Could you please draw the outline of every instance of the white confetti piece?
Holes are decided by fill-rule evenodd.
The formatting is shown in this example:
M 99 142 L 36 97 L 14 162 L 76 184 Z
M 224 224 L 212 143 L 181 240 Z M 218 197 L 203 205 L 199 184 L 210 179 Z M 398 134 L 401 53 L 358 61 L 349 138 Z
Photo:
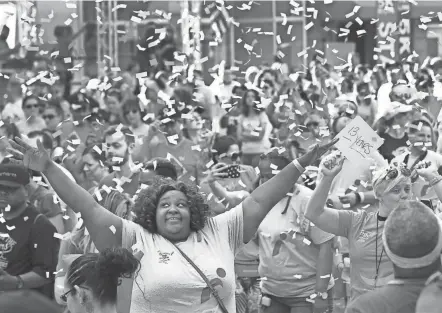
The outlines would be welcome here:
M 303 241 L 304 244 L 309 245 L 311 244 L 311 240 L 310 242 L 307 238 L 304 238 Z
M 308 23 L 310 24 L 305 25 L 304 29 L 307 31 L 308 30 L 315 25 L 314 24 L 313 22 Z
M 116 229 L 114 225 L 111 225 L 109 228 L 112 232 L 114 235 L 116 233 Z
M 63 239 L 63 235 L 58 233 L 54 233 L 53 237 L 61 240 Z
M 298 274 L 295 274 L 294 277 L 296 279 L 302 279 L 302 275 Z

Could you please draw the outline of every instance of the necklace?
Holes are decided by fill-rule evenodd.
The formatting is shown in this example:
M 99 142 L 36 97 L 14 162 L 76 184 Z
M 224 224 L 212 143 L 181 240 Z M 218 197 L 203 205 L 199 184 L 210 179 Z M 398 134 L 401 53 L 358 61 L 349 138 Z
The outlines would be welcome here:
M 377 281 L 380 267 L 381 264 L 384 251 L 384 247 L 383 246 L 381 252 L 380 257 L 378 262 L 378 242 L 379 224 L 379 219 L 380 217 L 378 212 L 377 216 L 376 231 L 376 250 L 375 254 L 376 260 L 375 259 L 376 265 L 375 285 L 375 289 L 377 285 Z

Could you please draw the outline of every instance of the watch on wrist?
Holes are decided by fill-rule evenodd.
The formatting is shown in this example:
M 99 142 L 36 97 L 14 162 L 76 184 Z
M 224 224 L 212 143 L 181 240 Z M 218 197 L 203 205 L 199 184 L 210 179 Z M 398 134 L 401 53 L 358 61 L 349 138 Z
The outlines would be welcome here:
M 317 292 L 316 294 L 318 298 L 319 296 L 322 300 L 326 300 L 328 297 L 328 292 Z
M 17 277 L 16 275 L 17 281 L 17 286 L 16 284 L 17 289 L 22 289 L 24 286 L 24 282 L 22 278 L 20 278 L 22 277 L 18 275 Z

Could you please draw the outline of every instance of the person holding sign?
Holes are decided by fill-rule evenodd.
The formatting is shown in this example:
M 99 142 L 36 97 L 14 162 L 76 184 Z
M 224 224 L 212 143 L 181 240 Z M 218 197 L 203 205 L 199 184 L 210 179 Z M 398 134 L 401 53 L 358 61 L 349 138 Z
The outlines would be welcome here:
M 412 106 L 400 103 L 401 102 L 393 102 L 387 112 L 375 123 L 374 127 L 377 131 L 379 135 L 384 141 L 383 145 L 379 149 L 379 151 L 386 160 L 390 162 L 395 157 L 403 153 L 407 150 L 407 145 L 408 137 L 406 133 L 406 125 L 409 121 L 411 117 Z
M 352 211 L 348 210 L 338 210 L 326 207 L 326 202 L 330 188 L 335 177 L 342 169 L 344 158 L 338 151 L 324 158 L 320 171 L 323 177 L 317 186 L 308 204 L 305 216 L 313 223 L 325 232 L 348 238 L 349 242 L 349 254 L 351 261 L 350 277 L 351 301 L 368 291 L 384 285 L 393 278 L 393 267 L 383 248 L 382 241 L 382 233 L 384 225 L 391 211 L 406 200 L 410 199 L 411 193 L 411 172 L 398 163 L 393 163 L 375 173 L 372 183 L 376 198 L 380 200 L 378 204 L 373 204 L 365 210 Z

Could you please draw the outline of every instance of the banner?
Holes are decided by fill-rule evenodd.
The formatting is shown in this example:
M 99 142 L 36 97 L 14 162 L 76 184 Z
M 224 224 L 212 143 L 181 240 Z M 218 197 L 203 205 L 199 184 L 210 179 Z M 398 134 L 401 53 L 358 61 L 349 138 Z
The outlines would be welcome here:
M 396 58 L 396 47 L 395 43 L 394 34 L 397 28 L 397 17 L 395 7 L 393 0 L 377 0 L 377 15 L 378 19 L 377 36 L 378 45 L 374 50 L 378 55 L 378 60 L 382 63 L 388 63 L 393 62 Z
M 398 30 L 397 28 L 398 35 L 396 48 L 397 48 L 396 52 L 397 54 L 398 60 L 404 60 L 412 54 L 412 27 L 411 13 L 412 7 L 411 3 L 407 0 L 400 0 L 396 2 L 397 12 L 397 16 Z
M 408 0 L 400 0 L 396 1 L 390 0 L 377 0 L 377 8 L 378 26 L 377 31 L 378 39 L 378 46 L 375 50 L 378 54 L 379 61 L 386 62 L 400 61 L 405 59 L 412 54 L 412 23 L 411 14 L 412 6 Z

